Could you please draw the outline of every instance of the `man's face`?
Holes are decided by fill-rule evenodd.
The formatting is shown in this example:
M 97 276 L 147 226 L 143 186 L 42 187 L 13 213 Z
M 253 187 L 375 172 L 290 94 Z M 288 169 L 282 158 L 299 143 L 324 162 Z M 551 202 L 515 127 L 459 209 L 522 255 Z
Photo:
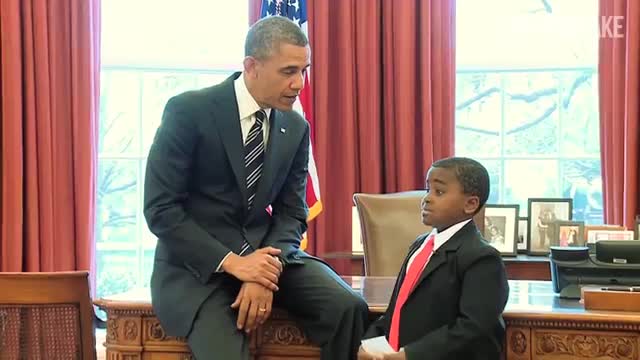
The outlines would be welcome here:
M 304 84 L 304 77 L 310 63 L 310 59 L 309 48 L 283 43 L 281 43 L 277 51 L 274 51 L 268 58 L 260 60 L 252 58 L 245 59 L 245 71 L 250 78 L 252 84 L 253 90 L 252 94 L 260 106 L 264 108 L 273 108 L 284 111 L 292 110 L 294 104 Z
M 452 170 L 444 168 L 431 168 L 427 174 L 426 183 L 426 188 L 427 192 L 422 201 L 422 220 L 425 225 L 432 226 L 440 230 L 446 228 L 467 218 L 473 214 L 477 206 L 473 207 L 477 197 L 464 194 L 463 189 L 455 174 Z

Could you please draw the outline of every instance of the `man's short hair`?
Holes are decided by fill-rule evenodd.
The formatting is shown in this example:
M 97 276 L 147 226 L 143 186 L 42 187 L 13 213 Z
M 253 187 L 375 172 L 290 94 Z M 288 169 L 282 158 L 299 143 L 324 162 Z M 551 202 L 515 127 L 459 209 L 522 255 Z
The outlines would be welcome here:
M 432 165 L 433 168 L 444 168 L 453 170 L 465 194 L 474 196 L 478 196 L 480 202 L 476 214 L 485 205 L 490 193 L 490 178 L 487 170 L 482 164 L 475 160 L 463 157 L 451 157 L 436 161 Z
M 250 56 L 260 60 L 266 59 L 272 55 L 279 49 L 280 44 L 288 44 L 303 47 L 308 45 L 308 41 L 307 37 L 299 26 L 288 18 L 281 16 L 271 16 L 258 20 L 249 30 L 245 42 L 245 56 Z

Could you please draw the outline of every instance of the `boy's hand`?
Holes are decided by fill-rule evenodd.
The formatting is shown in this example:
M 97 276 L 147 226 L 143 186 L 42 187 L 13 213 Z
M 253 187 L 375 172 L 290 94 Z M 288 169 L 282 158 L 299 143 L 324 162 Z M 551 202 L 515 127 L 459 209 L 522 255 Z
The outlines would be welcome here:
M 366 352 L 362 346 L 360 346 L 357 356 L 357 360 L 385 360 L 384 355 L 378 354 L 373 354 Z
M 383 355 L 383 360 L 406 360 L 405 352 L 402 349 L 400 352 L 392 353 L 388 353 Z

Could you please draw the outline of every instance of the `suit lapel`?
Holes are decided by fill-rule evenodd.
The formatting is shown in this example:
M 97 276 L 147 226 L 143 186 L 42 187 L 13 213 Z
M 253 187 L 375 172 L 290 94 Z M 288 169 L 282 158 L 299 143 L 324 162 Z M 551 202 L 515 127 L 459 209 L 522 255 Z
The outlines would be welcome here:
M 233 83 L 240 73 L 236 73 L 229 78 L 222 84 L 221 90 L 219 96 L 213 98 L 216 106 L 213 110 L 214 116 L 217 120 L 215 122 L 219 133 L 219 137 L 222 141 L 239 189 L 241 191 L 245 206 L 247 203 L 246 170 L 244 163 L 244 145 L 242 141 L 242 134 L 239 115 L 239 111 Z
M 447 252 L 456 251 L 459 247 L 464 239 L 469 237 L 472 233 L 476 233 L 477 229 L 473 221 L 471 221 L 465 225 L 447 241 L 437 250 L 432 255 L 420 276 L 414 288 L 414 290 L 432 273 L 446 262 L 447 258 Z
M 264 159 L 263 170 L 257 189 L 254 205 L 247 218 L 247 222 L 253 221 L 254 216 L 261 211 L 265 211 L 265 209 L 268 205 L 270 191 L 273 184 L 274 172 L 278 167 L 278 162 L 285 157 L 287 136 L 285 115 L 276 109 L 272 109 L 269 121 L 269 135 Z

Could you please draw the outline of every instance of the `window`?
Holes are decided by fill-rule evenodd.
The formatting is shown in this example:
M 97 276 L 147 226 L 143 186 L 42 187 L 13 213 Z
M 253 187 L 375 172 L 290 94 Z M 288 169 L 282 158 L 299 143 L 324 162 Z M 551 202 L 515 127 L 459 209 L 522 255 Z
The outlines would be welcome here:
M 598 0 L 521 0 L 511 1 L 489 0 L 457 0 L 456 91 L 456 155 L 476 158 L 486 166 L 491 175 L 491 195 L 488 203 L 519 204 L 521 216 L 527 216 L 527 199 L 533 197 L 569 197 L 574 199 L 573 219 L 592 223 L 603 223 L 600 158 L 597 71 L 598 35 Z
M 152 268 L 156 239 L 149 231 L 142 213 L 143 189 L 146 158 L 165 104 L 170 97 L 187 90 L 206 87 L 216 84 L 241 68 L 244 38 L 248 29 L 248 1 L 196 0 L 161 2 L 150 0 L 110 0 L 102 2 L 102 55 L 96 225 L 97 295 L 104 296 L 148 285 Z

